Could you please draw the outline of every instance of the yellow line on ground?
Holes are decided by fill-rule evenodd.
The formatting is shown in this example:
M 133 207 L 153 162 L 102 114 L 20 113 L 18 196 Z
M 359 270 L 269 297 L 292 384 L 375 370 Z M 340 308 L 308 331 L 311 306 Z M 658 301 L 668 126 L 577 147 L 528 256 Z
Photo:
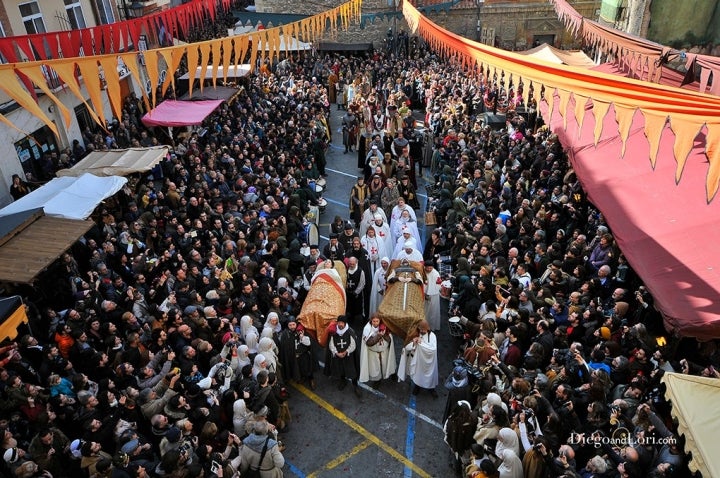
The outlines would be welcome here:
M 304 386 L 299 384 L 293 384 L 294 387 L 306 396 L 329 412 L 333 416 L 357 432 L 407 467 L 419 476 L 423 478 L 431 478 L 431 475 L 420 468 L 400 453 L 363 427 L 338 410 L 331 404 Z
M 320 469 L 307 475 L 307 478 L 315 478 L 321 472 L 330 470 L 338 466 L 348 459 L 364 450 L 373 443 L 369 440 L 364 440 L 353 448 L 353 449 L 337 457 L 325 465 Z

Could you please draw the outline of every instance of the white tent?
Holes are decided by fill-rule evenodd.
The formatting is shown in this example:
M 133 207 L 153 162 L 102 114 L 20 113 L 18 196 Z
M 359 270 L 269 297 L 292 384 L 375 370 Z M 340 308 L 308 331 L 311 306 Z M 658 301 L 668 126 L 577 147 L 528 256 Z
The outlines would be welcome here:
M 596 66 L 592 59 L 580 50 L 560 50 L 546 43 L 544 43 L 532 49 L 524 51 L 518 53 L 529 56 L 556 64 L 563 64 L 580 67 L 591 68 Z
M 126 178 L 115 176 L 99 177 L 86 173 L 79 177 L 68 176 L 56 178 L 34 191 L 0 210 L 0 217 L 25 211 L 42 208 L 47 216 L 71 219 L 87 219 L 100 202 L 118 192 L 127 182 Z
M 248 76 L 251 70 L 251 64 L 241 64 L 239 65 L 231 65 L 228 67 L 227 78 L 240 78 Z M 204 79 L 209 80 L 213 78 L 213 72 L 215 67 L 212 65 L 208 65 L 205 71 Z M 224 67 L 221 65 L 217 67 L 216 78 L 221 80 L 225 78 Z M 203 67 L 197 66 L 194 78 L 196 79 L 200 79 L 202 68 Z M 179 78 L 181 80 L 189 80 L 189 73 L 186 73 Z
M 149 171 L 167 156 L 169 149 L 166 145 L 155 147 L 120 149 L 105 151 L 96 151 L 92 152 L 71 168 L 59 170 L 56 176 L 80 176 L 85 173 L 91 173 L 97 176 L 124 176 L 135 173 Z
M 290 39 L 286 49 L 285 38 L 282 34 L 280 37 L 280 44 L 278 48 L 279 52 L 290 51 L 304 51 L 312 49 L 312 45 L 308 43 L 299 40 L 293 37 L 289 37 Z M 246 25 L 242 25 L 242 22 L 238 22 L 235 27 L 233 33 L 235 36 L 257 31 L 257 26 Z M 265 45 L 264 50 L 269 51 L 270 49 L 270 45 Z
M 686 436 L 685 450 L 692 453 L 692 459 L 688 465 L 692 472 L 700 471 L 703 477 L 720 477 L 720 458 L 715 447 L 720 441 L 720 413 L 714 405 L 720 397 L 720 379 L 676 373 L 665 373 L 662 380 L 666 387 L 666 399 L 672 403 L 672 414 L 678 421 L 678 432 Z

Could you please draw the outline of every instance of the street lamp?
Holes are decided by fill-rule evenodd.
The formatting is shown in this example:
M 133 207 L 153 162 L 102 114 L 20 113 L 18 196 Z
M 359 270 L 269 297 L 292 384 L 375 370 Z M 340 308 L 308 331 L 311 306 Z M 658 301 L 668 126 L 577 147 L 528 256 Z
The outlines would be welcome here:
M 481 11 L 484 4 L 486 0 L 474 0 L 477 8 L 477 13 L 476 36 L 476 41 L 482 42 L 482 34 Z
M 143 16 L 144 12 L 144 4 L 139 1 L 133 1 L 129 6 L 127 0 L 123 0 L 122 3 L 126 21 L 132 18 L 139 18 Z

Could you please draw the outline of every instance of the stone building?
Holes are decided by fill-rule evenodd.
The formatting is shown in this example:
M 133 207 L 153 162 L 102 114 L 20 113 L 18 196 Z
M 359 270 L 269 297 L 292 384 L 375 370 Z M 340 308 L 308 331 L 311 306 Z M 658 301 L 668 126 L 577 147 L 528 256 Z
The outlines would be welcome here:
M 476 0 L 461 0 L 448 3 L 449 9 L 443 8 L 437 12 L 435 8 L 426 15 L 433 21 L 443 27 L 460 35 L 511 50 L 523 50 L 544 42 L 563 48 L 579 48 L 580 46 L 559 20 L 552 4 L 545 0 L 487 0 L 480 2 Z M 407 31 L 408 27 L 400 14 L 397 19 L 392 16 L 401 7 L 389 6 L 387 0 L 363 0 L 364 29 L 356 26 L 347 32 L 340 32 L 331 40 L 344 43 L 359 43 L 372 41 L 377 48 L 381 45 L 389 29 L 397 28 Z M 293 0 L 256 0 L 256 11 L 267 13 L 294 13 L 311 15 L 336 6 L 338 2 L 327 0 L 305 2 Z M 593 19 L 599 18 L 601 0 L 570 1 L 574 8 L 584 16 Z M 439 6 L 444 3 L 440 0 L 417 0 L 416 6 Z M 384 19 L 380 14 L 388 14 Z

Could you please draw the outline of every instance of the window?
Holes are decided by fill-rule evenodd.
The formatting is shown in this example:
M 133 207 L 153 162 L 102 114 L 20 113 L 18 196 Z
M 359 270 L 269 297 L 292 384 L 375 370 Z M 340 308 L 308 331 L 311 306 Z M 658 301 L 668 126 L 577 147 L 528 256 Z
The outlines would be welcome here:
M 72 29 L 78 29 L 85 28 L 86 25 L 79 0 L 64 0 L 66 12 Z
M 110 0 L 95 0 L 96 7 L 98 16 L 98 24 L 108 24 L 116 22 L 114 10 L 112 4 Z
M 37 1 L 33 1 L 18 5 L 27 34 L 45 33 L 46 29 L 44 23 L 42 14 Z

